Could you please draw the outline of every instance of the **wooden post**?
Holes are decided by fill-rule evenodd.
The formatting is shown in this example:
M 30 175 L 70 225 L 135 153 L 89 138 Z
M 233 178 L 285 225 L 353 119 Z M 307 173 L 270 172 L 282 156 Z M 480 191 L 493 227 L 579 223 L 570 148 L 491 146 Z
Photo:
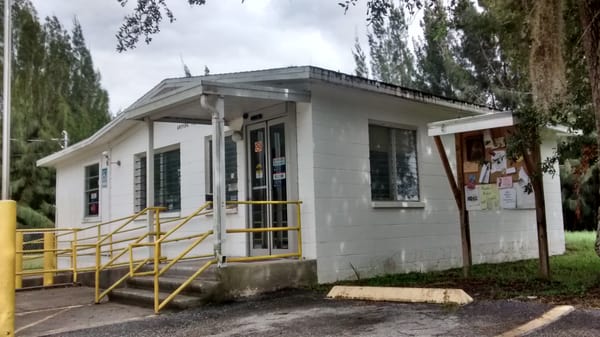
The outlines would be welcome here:
M 445 149 L 440 136 L 434 136 L 434 140 L 444 168 L 446 175 L 455 198 L 456 203 L 459 210 L 461 209 L 461 193 L 458 187 L 450 166 L 449 161 L 446 154 Z
M 455 143 L 457 167 L 457 184 L 460 191 L 460 205 L 459 210 L 460 218 L 461 236 L 462 248 L 463 270 L 464 277 L 468 277 L 470 273 L 470 268 L 472 264 L 471 242 L 470 237 L 470 228 L 468 211 L 466 210 L 466 206 L 464 186 L 463 163 L 464 165 L 463 148 L 463 139 L 462 134 L 455 134 Z
M 549 252 L 547 234 L 547 226 L 545 210 L 545 200 L 543 186 L 543 181 L 541 169 L 541 156 L 539 144 L 533 152 L 527 155 L 527 151 L 523 151 L 523 155 L 526 167 L 529 173 L 530 177 L 532 177 L 531 182 L 535 198 L 536 224 L 538 237 L 539 267 L 540 276 L 546 279 L 550 278 Z

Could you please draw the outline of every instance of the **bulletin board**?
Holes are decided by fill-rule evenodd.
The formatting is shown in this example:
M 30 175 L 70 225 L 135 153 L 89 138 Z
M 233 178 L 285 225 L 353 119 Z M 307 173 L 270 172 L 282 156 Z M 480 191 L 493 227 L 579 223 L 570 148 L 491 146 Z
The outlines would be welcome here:
M 502 127 L 463 133 L 461 136 L 462 144 L 460 144 L 462 151 L 462 173 L 466 210 L 471 211 L 477 211 L 507 209 L 535 209 L 535 198 L 533 192 L 526 191 L 525 186 L 529 185 L 529 175 L 523 157 L 513 161 L 506 156 L 506 140 L 511 134 L 514 127 Z

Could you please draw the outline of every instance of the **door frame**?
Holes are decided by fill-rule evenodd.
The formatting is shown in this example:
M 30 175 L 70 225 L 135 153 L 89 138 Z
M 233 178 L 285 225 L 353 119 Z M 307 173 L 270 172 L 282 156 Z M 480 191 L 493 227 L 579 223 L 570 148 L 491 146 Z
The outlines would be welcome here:
M 285 128 L 286 178 L 287 200 L 298 200 L 298 176 L 296 124 L 295 104 L 288 102 L 285 106 L 285 112 L 280 114 L 273 115 L 266 118 L 247 123 L 244 127 L 244 137 L 246 141 L 244 152 L 245 156 L 246 182 L 246 200 L 251 200 L 252 186 L 252 180 L 251 155 L 250 132 L 260 128 L 264 128 L 266 143 L 264 146 L 266 153 L 264 173 L 268 175 L 267 184 L 267 191 L 268 199 L 272 199 L 271 194 L 272 182 L 270 176 L 272 172 L 272 160 L 270 151 L 269 136 L 269 126 L 284 122 Z M 297 231 L 288 231 L 288 249 L 274 249 L 272 232 L 268 233 L 268 249 L 253 249 L 252 233 L 247 234 L 247 256 L 253 256 L 283 254 L 297 250 Z M 297 214 L 296 205 L 288 205 L 287 210 L 287 226 L 292 227 L 297 225 Z M 252 228 L 252 215 L 251 206 L 249 206 L 246 212 L 246 228 Z M 272 226 L 272 218 L 271 206 L 267 206 L 267 225 Z

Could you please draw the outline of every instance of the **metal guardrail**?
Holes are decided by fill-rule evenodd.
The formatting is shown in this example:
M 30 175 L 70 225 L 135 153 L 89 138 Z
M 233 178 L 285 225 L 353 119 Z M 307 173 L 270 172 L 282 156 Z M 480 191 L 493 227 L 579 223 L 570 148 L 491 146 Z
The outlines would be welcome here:
M 99 238 L 95 244 L 86 246 L 92 246 L 95 250 L 95 303 L 99 303 L 101 299 L 109 294 L 115 288 L 128 279 L 128 274 L 122 277 L 102 292 L 100 288 L 101 287 L 100 278 L 102 271 L 122 267 L 129 264 L 126 262 L 119 262 L 119 259 L 124 256 L 130 251 L 131 242 L 134 244 L 142 242 L 145 239 L 154 236 L 160 235 L 160 212 L 166 209 L 163 207 L 147 207 L 147 208 L 135 214 L 118 227 L 107 234 Z M 155 227 L 153 231 L 148 231 L 140 236 L 135 236 L 124 238 L 120 238 L 115 241 L 114 237 L 120 234 L 126 233 L 145 228 L 145 226 L 140 226 L 132 228 L 127 227 L 144 214 L 149 216 L 153 214 Z M 110 255 L 109 259 L 106 263 L 102 264 L 102 247 L 109 246 Z M 140 268 L 149 261 L 149 258 L 136 260 Z M 130 244 L 122 248 L 114 248 L 114 243 L 130 243 Z
M 136 276 L 154 276 L 154 309 L 156 314 L 167 305 L 196 278 L 218 261 L 214 253 L 206 254 L 193 253 L 194 250 L 215 233 L 211 230 L 189 235 L 178 236 L 193 218 L 211 213 L 212 202 L 207 202 L 188 216 L 165 220 L 160 219 L 160 213 L 165 209 L 161 207 L 149 207 L 133 215 L 80 228 L 23 229 L 17 231 L 16 272 L 16 284 L 19 289 L 22 285 L 22 278 L 27 275 L 44 275 L 44 286 L 53 285 L 54 274 L 61 272 L 72 272 L 72 283 L 77 283 L 78 272 L 91 271 L 95 272 L 95 302 L 98 303 L 114 289 L 129 279 Z M 296 232 L 297 248 L 295 252 L 243 257 L 226 257 L 224 262 L 248 262 L 287 258 L 302 258 L 302 250 L 301 201 L 228 201 L 226 205 L 296 205 L 296 226 L 281 227 L 226 229 L 225 233 L 230 235 L 275 232 Z M 176 264 L 184 260 L 209 259 L 163 300 L 159 299 L 161 277 Z M 100 275 L 105 271 L 128 266 L 130 271 L 105 289 L 101 289 Z M 171 257 L 163 255 L 164 245 L 192 241 L 186 246 L 181 246 L 178 255 Z M 149 230 L 145 224 L 141 226 L 134 221 L 145 215 L 154 215 L 154 226 Z M 134 250 L 142 247 L 153 248 L 152 254 L 144 258 L 135 258 Z M 78 266 L 78 260 L 85 256 L 93 257 L 94 266 Z M 23 261 L 34 260 L 39 262 L 41 266 L 28 270 L 23 270 Z M 57 268 L 58 258 L 68 259 L 69 263 L 67 267 Z M 165 233 L 162 229 L 165 224 L 180 221 L 176 225 Z M 118 224 L 116 228 L 105 234 L 101 233 L 106 226 Z M 139 271 L 145 266 L 150 264 L 154 267 L 148 271 Z M 103 257 L 109 261 L 103 262 Z
M 225 260 L 228 262 L 243 262 L 262 261 L 272 259 L 286 258 L 293 257 L 302 258 L 301 209 L 302 201 L 228 201 L 227 204 L 236 205 L 296 205 L 296 226 L 290 227 L 274 227 L 254 228 L 232 229 L 228 229 L 225 231 L 227 234 L 252 233 L 275 232 L 294 231 L 298 234 L 296 236 L 297 240 L 297 252 L 295 253 L 274 254 L 261 256 L 256 256 L 228 258 Z
M 78 280 L 78 273 L 86 271 L 94 271 L 97 266 L 78 266 L 78 259 L 87 256 L 91 257 L 96 255 L 95 247 L 97 242 L 106 238 L 102 233 L 108 226 L 121 223 L 129 224 L 136 218 L 153 208 L 148 208 L 136 214 L 82 227 L 70 228 L 51 228 L 17 229 L 16 233 L 15 278 L 15 284 L 17 289 L 23 288 L 23 278 L 27 276 L 43 276 L 43 286 L 54 286 L 54 276 L 58 273 L 72 273 L 71 281 L 76 284 Z M 113 257 L 115 250 L 114 245 L 120 243 L 111 236 L 101 250 L 101 256 Z M 58 259 L 68 260 L 65 267 L 58 267 Z M 136 228 L 130 228 L 126 231 L 140 230 L 147 227 L 141 226 Z
M 130 244 L 130 272 L 124 278 L 139 276 L 153 276 L 154 296 L 154 309 L 156 314 L 165 307 L 195 279 L 208 269 L 212 265 L 218 263 L 216 256 L 212 254 L 189 256 L 190 252 L 215 233 L 211 230 L 197 234 L 173 238 L 174 234 L 181 230 L 193 218 L 199 215 L 206 214 L 213 202 L 207 202 L 187 217 L 183 218 L 181 222 L 168 232 L 160 233 L 160 237 L 152 243 L 148 242 L 138 242 Z M 243 234 L 271 232 L 292 231 L 297 231 L 297 252 L 293 253 L 246 257 L 228 257 L 225 262 L 247 262 L 294 257 L 302 258 L 301 221 L 301 201 L 229 201 L 228 205 L 284 205 L 291 204 L 297 206 L 297 225 L 293 227 L 279 227 L 236 229 L 229 229 L 224 232 L 228 234 Z M 185 259 L 199 259 L 202 258 L 210 258 L 190 276 L 176 289 L 161 301 L 159 296 L 160 292 L 160 277 L 166 273 L 172 266 Z M 154 247 L 153 269 L 151 271 L 137 272 L 145 262 L 136 264 L 133 258 L 133 250 L 137 247 Z M 162 245 L 168 243 L 184 241 L 185 240 L 193 240 L 185 249 L 175 257 L 171 259 L 161 257 Z M 161 267 L 161 262 L 167 264 Z

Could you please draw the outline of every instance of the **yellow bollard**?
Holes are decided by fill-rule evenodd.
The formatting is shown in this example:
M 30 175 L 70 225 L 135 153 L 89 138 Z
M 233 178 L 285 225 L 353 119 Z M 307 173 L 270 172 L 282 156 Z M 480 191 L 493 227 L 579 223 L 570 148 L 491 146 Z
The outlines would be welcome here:
M 23 239 L 23 232 L 16 232 L 16 245 L 15 266 L 15 288 L 18 289 L 22 288 L 22 275 L 16 273 L 21 273 L 23 270 L 23 259 L 24 255 L 23 250 L 24 252 Z
M 44 269 L 43 278 L 43 286 L 50 286 L 54 284 L 54 270 L 56 270 L 56 257 L 55 238 L 55 234 L 52 232 L 44 232 L 44 242 L 43 265 Z
M 73 231 L 73 238 L 72 242 L 71 255 L 72 260 L 71 262 L 73 273 L 73 283 L 77 283 L 78 280 L 77 263 L 78 254 L 77 249 L 77 229 L 76 229 L 74 230 Z
M 15 255 L 16 247 L 15 243 L 16 239 L 16 202 L 11 200 L 2 200 L 0 203 L 0 336 L 14 337 L 15 307 Z

